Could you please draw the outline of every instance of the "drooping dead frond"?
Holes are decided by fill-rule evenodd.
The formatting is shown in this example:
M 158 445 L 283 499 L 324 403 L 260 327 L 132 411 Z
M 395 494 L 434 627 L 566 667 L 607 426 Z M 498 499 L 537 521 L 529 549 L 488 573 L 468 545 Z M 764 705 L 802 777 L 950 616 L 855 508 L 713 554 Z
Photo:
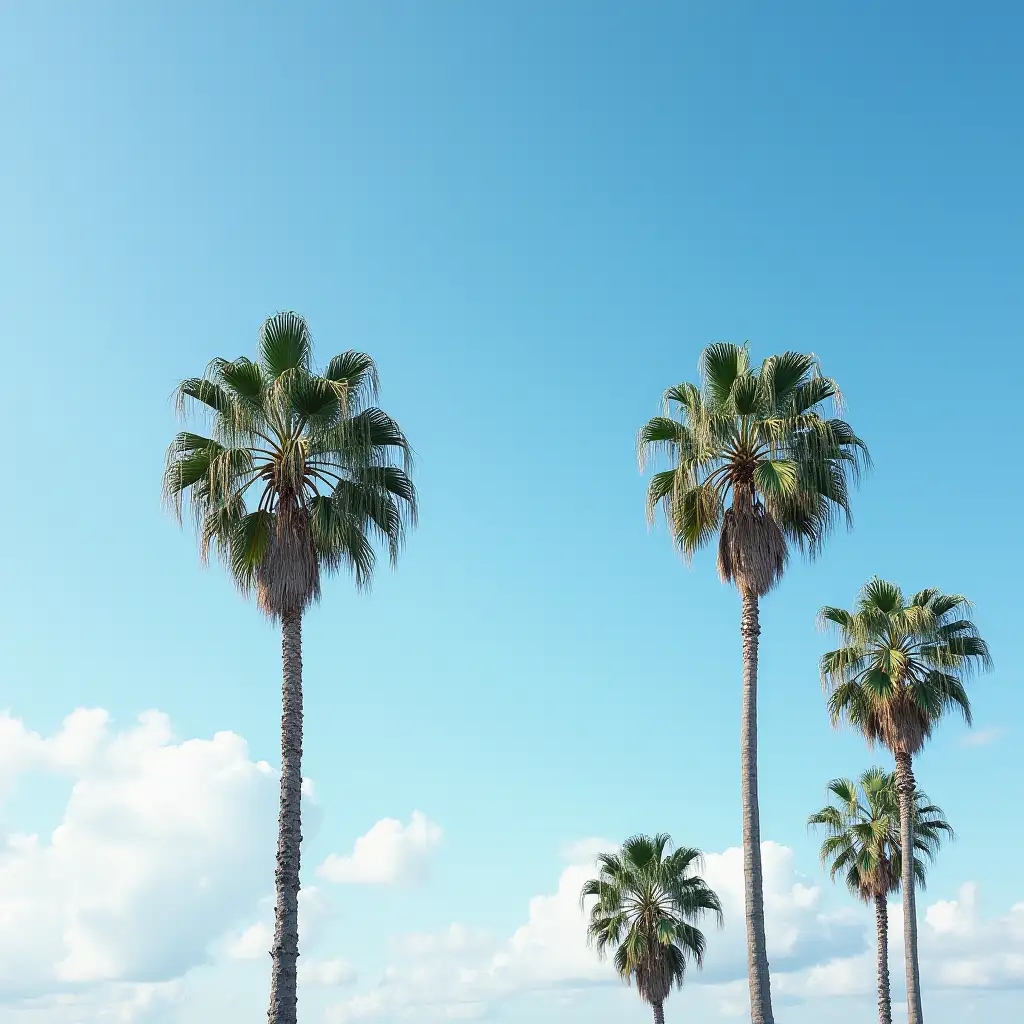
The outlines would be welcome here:
M 643 1000 L 651 1005 L 664 1002 L 670 994 L 673 986 L 679 976 L 668 947 L 659 942 L 657 934 L 652 934 L 647 937 L 648 952 L 646 956 L 639 960 L 635 972 L 635 977 L 638 992 Z
M 723 582 L 734 582 L 741 591 L 763 596 L 782 579 L 788 556 L 788 551 L 784 535 L 772 516 L 762 505 L 756 504 L 743 508 L 735 504 L 723 514 L 718 553 L 718 572 Z
M 308 510 L 293 503 L 283 502 L 278 505 L 275 524 L 266 553 L 256 572 L 256 589 L 258 605 L 268 615 L 274 618 L 300 613 L 310 604 L 318 600 L 320 595 L 320 572 L 316 549 L 312 539 Z

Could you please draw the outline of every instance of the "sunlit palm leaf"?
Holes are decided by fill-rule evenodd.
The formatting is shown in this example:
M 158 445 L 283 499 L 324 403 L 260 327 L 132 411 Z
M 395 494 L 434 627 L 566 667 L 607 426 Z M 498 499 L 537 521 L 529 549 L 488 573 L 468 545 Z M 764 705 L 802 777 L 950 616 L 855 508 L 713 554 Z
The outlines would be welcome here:
M 302 607 L 319 594 L 319 572 L 348 567 L 358 586 L 369 586 L 376 560 L 374 542 L 382 543 L 394 563 L 408 528 L 416 519 L 416 491 L 408 474 L 413 452 L 399 424 L 379 408 L 366 407 L 366 399 L 376 397 L 378 382 L 373 360 L 365 353 L 347 352 L 332 359 L 324 376 L 314 371 L 309 326 L 295 313 L 278 313 L 262 326 L 258 341 L 259 361 L 213 359 L 204 377 L 184 380 L 175 393 L 180 411 L 194 407 L 206 413 L 210 429 L 204 433 L 185 431 L 175 437 L 168 450 L 163 493 L 179 517 L 187 501 L 197 519 L 203 558 L 212 550 L 224 559 L 242 590 L 257 588 L 271 615 L 282 615 L 286 609 L 273 607 L 272 594 L 290 594 Z M 267 574 L 279 573 L 291 580 L 290 585 L 275 588 Z

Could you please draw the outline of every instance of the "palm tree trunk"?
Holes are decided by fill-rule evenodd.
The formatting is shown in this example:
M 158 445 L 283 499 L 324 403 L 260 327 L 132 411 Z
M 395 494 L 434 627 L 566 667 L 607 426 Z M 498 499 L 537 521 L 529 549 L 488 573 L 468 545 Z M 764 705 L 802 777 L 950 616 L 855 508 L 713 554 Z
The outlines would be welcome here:
M 275 930 L 272 949 L 272 974 L 268 1024 L 297 1024 L 297 1006 L 298 910 L 301 834 L 301 768 L 303 721 L 302 696 L 301 614 L 293 613 L 284 616 L 282 622 L 282 659 L 283 663 L 281 779 L 276 870 Z
M 908 1014 L 908 1024 L 923 1024 L 923 1016 L 919 970 L 915 880 L 913 867 L 914 835 L 914 802 L 916 786 L 911 755 L 905 749 L 895 752 L 897 788 L 899 792 L 902 865 L 902 890 Z
M 652 1004 L 653 1008 L 655 1024 L 664 1024 L 664 1016 L 663 1003 L 659 1001 Z
M 888 962 L 888 919 L 886 894 L 875 894 L 875 904 L 877 940 L 877 975 L 879 1024 L 892 1024 L 890 986 Z
M 757 774 L 757 683 L 759 620 L 758 596 L 746 588 L 742 593 L 743 687 L 741 733 L 742 811 L 745 903 L 748 956 L 748 975 L 752 1024 L 774 1024 L 771 1000 L 769 968 L 766 949 Z

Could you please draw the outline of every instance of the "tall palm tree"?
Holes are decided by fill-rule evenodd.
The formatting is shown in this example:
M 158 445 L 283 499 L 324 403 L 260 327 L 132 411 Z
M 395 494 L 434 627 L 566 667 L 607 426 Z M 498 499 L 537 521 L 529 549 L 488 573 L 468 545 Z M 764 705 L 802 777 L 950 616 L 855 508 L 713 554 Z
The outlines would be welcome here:
M 614 946 L 613 962 L 621 978 L 629 984 L 635 979 L 640 997 L 653 1008 L 655 1024 L 664 1024 L 664 1004 L 673 986 L 682 987 L 688 961 L 702 967 L 706 943 L 705 935 L 696 925 L 706 914 L 713 914 L 721 925 L 722 913 L 718 897 L 697 873 L 703 859 L 698 849 L 683 847 L 671 851 L 671 837 L 664 833 L 651 837 L 640 835 L 627 839 L 619 853 L 601 854 L 598 859 L 599 875 L 585 884 L 581 894 L 581 907 L 589 897 L 597 897 L 590 911 L 588 938 L 602 957 Z
M 826 835 L 821 848 L 821 862 L 829 867 L 832 881 L 842 874 L 850 892 L 875 908 L 876 917 L 878 1006 L 880 1024 L 892 1024 L 888 961 L 888 894 L 899 891 L 902 869 L 902 849 L 900 843 L 900 807 L 895 775 L 873 766 L 863 773 L 857 782 L 845 778 L 833 780 L 827 788 L 834 800 L 808 818 L 808 825 L 824 827 Z M 926 863 L 934 859 L 944 835 L 953 838 L 953 833 L 940 808 L 929 803 L 925 794 L 917 789 L 913 802 L 914 824 L 914 846 L 913 871 L 917 884 L 923 889 L 926 883 Z
M 842 406 L 836 382 L 822 375 L 814 356 L 788 352 L 767 358 L 759 367 L 752 367 L 747 346 L 716 342 L 703 351 L 699 364 L 702 386 L 684 382 L 664 392 L 665 414 L 649 421 L 639 432 L 638 445 L 641 467 L 651 455 L 662 453 L 671 461 L 671 467 L 651 477 L 647 501 L 649 519 L 662 504 L 676 543 L 688 560 L 697 549 L 718 538 L 718 567 L 721 578 L 736 585 L 742 600 L 743 688 L 741 730 L 741 762 L 746 923 L 752 1024 L 774 1024 L 765 938 L 757 779 L 757 669 L 760 599 L 781 579 L 792 544 L 815 557 L 838 516 L 849 518 L 848 482 L 869 461 L 866 447 L 844 420 L 826 414 L 827 403 L 838 414 Z
M 359 588 L 369 585 L 375 565 L 374 538 L 384 543 L 394 564 L 408 525 L 416 520 L 416 492 L 408 475 L 411 447 L 397 423 L 373 404 L 379 387 L 376 369 L 370 356 L 352 350 L 332 358 L 323 372 L 315 370 L 309 326 L 297 313 L 282 312 L 266 320 L 258 335 L 258 359 L 212 360 L 204 377 L 183 380 L 177 390 L 179 414 L 193 407 L 205 414 L 210 426 L 206 435 L 183 431 L 174 438 L 168 450 L 163 492 L 180 518 L 186 499 L 195 517 L 204 563 L 212 550 L 226 565 L 243 594 L 255 593 L 259 609 L 281 626 L 283 671 L 281 778 L 269 1024 L 295 1024 L 297 1011 L 298 895 L 300 889 L 302 709 L 301 625 L 304 611 L 321 596 L 321 576 L 343 567 L 350 569 Z
M 821 677 L 829 697 L 829 712 L 834 725 L 846 720 L 872 743 L 881 742 L 895 757 L 897 787 L 900 801 L 901 849 L 915 849 L 913 810 L 916 787 L 912 759 L 923 747 L 941 718 L 955 710 L 970 724 L 971 708 L 964 682 L 975 672 L 992 666 L 988 647 L 969 617 L 970 603 L 960 594 L 947 595 L 934 588 L 923 590 L 907 600 L 898 585 L 875 577 L 862 588 L 853 611 L 830 606 L 820 610 L 820 623 L 838 627 L 842 645 L 821 658 Z M 905 955 L 907 980 L 908 1024 L 922 1024 L 915 888 L 912 862 L 908 857 L 902 864 Z

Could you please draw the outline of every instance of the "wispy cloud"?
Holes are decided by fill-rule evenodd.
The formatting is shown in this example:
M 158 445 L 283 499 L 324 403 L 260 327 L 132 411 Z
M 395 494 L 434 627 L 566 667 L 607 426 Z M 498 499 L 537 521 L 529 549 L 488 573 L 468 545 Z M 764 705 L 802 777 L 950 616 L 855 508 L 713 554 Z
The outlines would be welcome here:
M 965 734 L 961 740 L 959 745 L 964 748 L 974 748 L 993 744 L 1005 734 L 1006 730 L 1001 727 L 995 726 L 974 730 Z

